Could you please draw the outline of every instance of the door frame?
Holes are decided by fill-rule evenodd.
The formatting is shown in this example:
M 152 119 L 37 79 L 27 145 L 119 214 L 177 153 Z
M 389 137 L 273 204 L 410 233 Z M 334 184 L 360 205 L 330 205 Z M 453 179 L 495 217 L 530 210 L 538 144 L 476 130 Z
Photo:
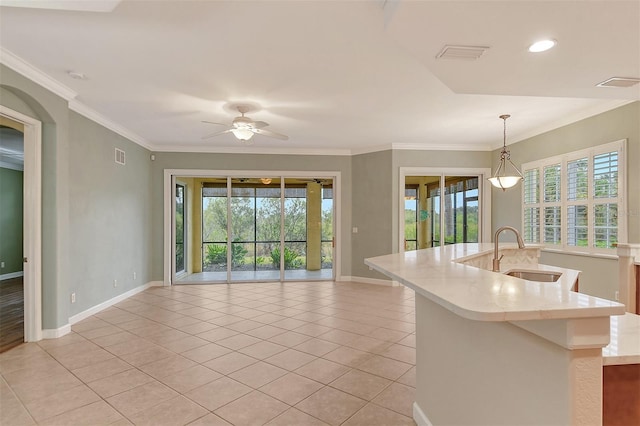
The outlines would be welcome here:
M 173 271 L 174 269 L 172 257 L 172 244 L 174 240 L 172 213 L 175 201 L 175 192 L 174 183 L 176 177 L 226 177 L 233 178 L 237 177 L 256 178 L 267 176 L 276 176 L 284 178 L 292 177 L 307 178 L 332 178 L 334 182 L 333 193 L 333 233 L 335 240 L 333 266 L 333 279 L 337 281 L 341 280 L 341 240 L 340 236 L 341 224 L 341 206 L 340 202 L 341 190 L 341 171 L 306 171 L 258 170 L 214 170 L 192 169 L 164 169 L 163 190 L 164 197 L 163 256 L 163 286 L 172 286 Z
M 491 174 L 491 168 L 446 168 L 424 167 L 399 167 L 398 209 L 398 253 L 404 252 L 404 224 L 405 216 L 404 207 L 405 181 L 407 176 L 478 176 L 481 182 L 479 185 L 479 201 L 480 205 L 479 214 L 480 215 L 479 222 L 480 226 L 479 237 L 479 242 L 487 242 L 491 241 L 491 185 L 487 179 Z M 445 217 L 441 213 L 441 218 Z
M 0 105 L 0 115 L 24 125 L 23 143 L 24 147 L 23 202 L 23 257 L 28 260 L 24 264 L 24 341 L 29 342 L 34 342 L 42 339 L 42 273 L 41 269 L 42 237 L 42 204 L 41 200 L 42 188 L 42 148 L 42 125 L 40 121 L 6 107 Z
M 174 178 L 173 181 L 173 192 L 174 200 L 177 194 L 177 186 L 179 185 L 183 187 L 183 197 L 184 201 L 183 212 L 183 257 L 184 269 L 181 271 L 177 271 L 177 266 L 175 263 L 175 255 L 173 258 L 172 270 L 176 270 L 176 271 L 176 275 L 186 275 L 189 269 L 188 267 L 188 263 L 190 260 L 187 255 L 187 250 L 186 250 L 188 242 L 187 236 L 188 232 L 187 219 L 187 190 L 188 186 L 187 183 Z M 176 235 L 172 231 L 172 241 L 173 247 L 175 247 L 176 241 Z M 172 225 L 175 221 L 175 219 L 172 219 Z M 175 211 L 171 214 L 175 215 Z

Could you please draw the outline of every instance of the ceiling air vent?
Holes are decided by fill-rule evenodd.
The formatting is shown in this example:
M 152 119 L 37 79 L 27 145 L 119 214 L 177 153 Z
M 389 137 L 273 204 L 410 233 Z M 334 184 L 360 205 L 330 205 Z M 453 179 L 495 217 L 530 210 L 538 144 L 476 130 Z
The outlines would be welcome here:
M 475 60 L 481 57 L 490 47 L 484 46 L 472 46 L 450 45 L 445 45 L 441 51 L 437 54 L 436 59 L 454 59 L 471 60 Z
M 118 164 L 125 165 L 125 151 L 115 148 L 115 162 Z
M 630 87 L 635 85 L 640 82 L 640 78 L 630 78 L 618 77 L 614 77 L 606 80 L 596 85 L 598 87 L 604 87 L 625 88 Z

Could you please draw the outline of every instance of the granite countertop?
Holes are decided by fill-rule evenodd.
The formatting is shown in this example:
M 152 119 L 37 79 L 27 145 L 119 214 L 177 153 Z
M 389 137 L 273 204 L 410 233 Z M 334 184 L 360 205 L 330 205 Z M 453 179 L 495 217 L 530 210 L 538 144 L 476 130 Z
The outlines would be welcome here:
M 579 271 L 539 264 L 505 265 L 503 271 L 515 269 L 560 271 L 562 275 L 558 282 L 533 282 L 459 263 L 459 261 L 484 254 L 493 253 L 494 243 L 465 243 L 381 256 L 365 259 L 365 264 L 410 288 L 420 295 L 467 319 L 481 321 L 515 321 L 581 318 L 621 315 L 626 312 L 623 304 L 571 291 Z M 500 244 L 500 249 L 516 249 L 515 244 Z

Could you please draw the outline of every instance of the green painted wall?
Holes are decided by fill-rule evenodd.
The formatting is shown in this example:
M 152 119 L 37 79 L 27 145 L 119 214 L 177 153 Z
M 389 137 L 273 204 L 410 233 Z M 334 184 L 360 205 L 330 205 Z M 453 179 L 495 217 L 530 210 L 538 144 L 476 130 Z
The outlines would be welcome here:
M 23 171 L 0 168 L 0 262 L 4 262 L 4 267 L 0 269 L 0 275 L 8 274 L 23 271 Z
M 150 152 L 144 148 L 76 113 L 70 111 L 69 118 L 70 160 L 69 179 L 69 196 L 71 204 L 69 215 L 71 224 L 69 249 L 72 265 L 69 275 L 69 293 L 76 293 L 76 303 L 70 306 L 68 315 L 72 316 L 150 281 L 151 259 L 151 169 Z M 114 163 L 115 147 L 126 152 L 125 166 Z
M 70 110 L 67 101 L 0 64 L 0 104 L 41 121 L 43 125 L 42 142 L 42 297 L 43 329 L 56 329 L 68 324 L 69 317 L 108 300 L 133 288 L 150 281 L 151 223 L 151 167 L 147 150 Z M 114 149 L 115 145 L 127 152 L 127 165 L 119 169 L 114 162 Z M 72 305 L 70 299 L 71 292 L 76 292 L 76 303 Z M 113 287 L 113 279 L 118 279 L 118 287 Z M 133 272 L 138 274 L 133 281 Z
M 637 187 L 640 183 L 640 109 L 640 102 L 635 102 L 510 145 L 511 158 L 518 167 L 525 163 L 627 138 L 627 209 L 626 214 L 628 222 L 628 242 L 640 243 L 640 192 Z M 590 256 L 580 256 L 559 252 L 543 252 L 540 261 L 543 263 L 581 270 L 580 289 L 584 293 L 613 300 L 618 284 L 618 269 L 616 259 L 597 258 Z M 514 190 L 501 191 L 494 189 L 492 203 L 492 224 L 494 229 L 500 226 L 509 225 L 521 229 L 521 184 Z M 499 149 L 492 153 L 494 170 L 499 158 Z
M 388 277 L 369 269 L 364 263 L 365 258 L 388 254 L 392 253 L 392 217 L 394 205 L 392 195 L 392 150 L 357 155 L 352 158 L 354 187 L 353 200 L 353 212 L 352 227 L 357 227 L 359 232 L 351 234 L 352 246 L 352 276 L 373 278 L 377 279 L 388 280 Z M 347 231 L 353 231 L 349 227 Z

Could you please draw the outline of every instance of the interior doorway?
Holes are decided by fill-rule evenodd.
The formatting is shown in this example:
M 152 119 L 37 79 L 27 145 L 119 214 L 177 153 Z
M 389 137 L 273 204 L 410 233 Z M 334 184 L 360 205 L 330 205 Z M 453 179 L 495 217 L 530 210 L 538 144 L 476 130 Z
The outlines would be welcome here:
M 172 202 L 171 245 L 172 249 L 170 279 L 171 284 L 333 280 L 337 264 L 335 232 L 337 211 L 336 195 L 339 177 L 326 172 L 312 173 L 282 173 L 266 172 L 258 177 L 255 171 L 214 176 L 203 174 L 196 176 L 178 173 L 171 176 Z
M 410 168 L 401 168 L 400 228 L 399 233 L 401 240 L 399 245 L 400 251 L 408 251 L 458 243 L 474 243 L 491 240 L 488 236 L 490 225 L 490 190 L 484 179 L 491 170 L 467 170 L 463 169 L 445 170 Z
M 15 314 L 22 314 L 22 341 L 37 341 L 42 339 L 41 268 L 41 122 L 23 114 L 0 105 L 0 124 L 2 131 L 0 146 L 0 162 L 8 169 L 8 165 L 21 162 L 22 186 L 20 199 L 22 204 L 21 224 L 17 224 L 15 218 L 10 225 L 1 224 L 4 232 L 9 227 L 15 232 L 20 242 L 11 249 L 11 255 L 2 254 L 0 273 L 5 280 L 1 285 L 7 290 L 6 298 Z M 11 323 L 13 331 L 19 334 L 19 319 L 14 318 L 5 324 Z M 5 206 L 5 194 L 3 189 L 3 210 Z M 12 198 L 17 199 L 18 195 L 14 192 Z M 16 337 L 15 341 L 20 343 L 20 337 Z M 15 278 L 20 278 L 21 282 L 16 282 Z M 10 261 L 12 271 L 9 273 Z M 20 147 L 17 139 L 21 139 Z M 22 309 L 20 305 L 20 297 L 22 301 Z M 5 234 L 1 239 L 5 241 Z M 2 328 L 3 335 L 6 329 Z
M 23 217 L 24 165 L 24 126 L 18 122 L 5 118 L 0 121 L 0 200 L 0 256 L 0 353 L 20 344 L 24 341 L 24 282 L 23 253 Z

